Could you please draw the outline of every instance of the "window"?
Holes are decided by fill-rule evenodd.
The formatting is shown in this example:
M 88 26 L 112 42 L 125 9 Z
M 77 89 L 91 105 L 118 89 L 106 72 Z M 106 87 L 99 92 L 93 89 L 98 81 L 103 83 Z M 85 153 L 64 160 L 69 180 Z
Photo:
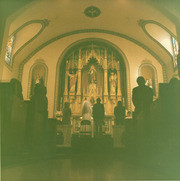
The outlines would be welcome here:
M 173 68 L 177 68 L 177 61 L 178 49 L 179 49 L 177 40 L 176 39 L 174 34 L 164 26 L 157 22 L 150 20 L 152 21 L 143 21 L 139 23 L 144 23 L 145 25 L 142 24 L 143 28 L 145 32 L 149 36 L 155 41 L 161 45 L 167 50 L 170 55 L 172 59 L 172 62 Z
M 13 47 L 15 37 L 16 36 L 12 35 L 8 38 L 7 48 L 6 46 L 5 60 L 8 65 L 12 64 L 11 63 L 11 58 Z
M 177 65 L 177 58 L 179 47 L 178 48 L 178 43 L 174 37 L 171 37 L 172 41 L 173 57 L 173 63 L 175 68 Z

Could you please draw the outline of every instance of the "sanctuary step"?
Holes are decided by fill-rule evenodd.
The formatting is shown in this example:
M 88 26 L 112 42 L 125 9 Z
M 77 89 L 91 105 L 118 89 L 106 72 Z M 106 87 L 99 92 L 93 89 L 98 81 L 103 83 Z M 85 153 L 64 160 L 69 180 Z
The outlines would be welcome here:
M 79 137 L 78 135 L 73 135 L 72 138 L 72 148 L 76 153 L 76 151 L 81 152 L 81 151 L 86 152 L 97 152 L 101 151 L 105 152 L 113 149 L 113 140 L 111 136 L 112 135 L 104 135 L 96 136 L 93 138 L 90 136 L 83 136 Z

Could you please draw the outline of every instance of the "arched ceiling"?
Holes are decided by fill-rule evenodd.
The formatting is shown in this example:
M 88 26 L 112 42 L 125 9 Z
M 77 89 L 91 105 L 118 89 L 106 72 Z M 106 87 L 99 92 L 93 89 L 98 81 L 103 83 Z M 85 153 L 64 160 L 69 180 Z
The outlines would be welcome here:
M 20 9 L 15 13 L 10 16 L 8 20 L 10 24 L 9 35 L 11 34 L 24 24 L 31 21 L 37 20 L 41 20 L 48 19 L 48 24 L 42 32 L 34 39 L 25 46 L 23 48 L 18 54 L 15 54 L 14 61 L 15 63 L 19 64 L 30 55 L 35 52 L 42 47 L 54 40 L 62 35 L 67 35 L 73 32 L 81 33 L 91 31 L 109 33 L 116 35 L 114 36 L 120 35 L 141 46 L 148 50 L 155 55 L 156 55 L 167 64 L 170 62 L 172 57 L 160 46 L 144 32 L 139 22 L 141 20 L 152 20 L 161 24 L 169 30 L 172 34 L 176 35 L 176 28 L 173 22 L 162 13 L 158 8 L 158 3 L 154 6 L 147 0 L 86 0 L 37 0 Z M 88 17 L 84 14 L 84 10 L 89 6 L 94 6 L 100 9 L 101 13 L 98 17 Z

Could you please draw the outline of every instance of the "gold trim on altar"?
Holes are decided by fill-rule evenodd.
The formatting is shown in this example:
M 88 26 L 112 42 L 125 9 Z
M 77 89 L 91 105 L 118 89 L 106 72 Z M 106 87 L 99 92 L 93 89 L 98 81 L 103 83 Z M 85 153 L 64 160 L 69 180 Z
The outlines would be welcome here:
M 101 98 L 101 102 L 104 104 L 105 108 L 106 115 L 110 116 L 114 114 L 114 108 L 119 100 L 124 100 L 122 94 L 122 88 L 126 88 L 120 86 L 125 84 L 121 83 L 126 80 L 122 76 L 121 71 L 125 71 L 121 69 L 120 58 L 117 52 L 111 48 L 104 47 L 99 45 L 91 44 L 90 45 L 74 48 L 66 57 L 66 69 L 65 78 L 64 85 L 65 83 L 64 92 L 61 104 L 62 104 L 61 109 L 63 106 L 64 102 L 70 102 L 70 106 L 71 108 L 72 114 L 77 116 L 81 116 L 81 108 L 82 102 L 86 99 L 91 102 L 92 107 L 95 102 L 97 98 Z

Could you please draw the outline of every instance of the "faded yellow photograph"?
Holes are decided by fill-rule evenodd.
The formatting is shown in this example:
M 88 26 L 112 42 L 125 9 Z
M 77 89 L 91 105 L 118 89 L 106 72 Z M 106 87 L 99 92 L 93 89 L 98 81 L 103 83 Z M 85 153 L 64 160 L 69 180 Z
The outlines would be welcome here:
M 180 180 L 180 52 L 180 0 L 175 0 L 1 0 L 0 5 L 0 111 L 1 133 L 1 181 L 97 181 L 140 180 Z

